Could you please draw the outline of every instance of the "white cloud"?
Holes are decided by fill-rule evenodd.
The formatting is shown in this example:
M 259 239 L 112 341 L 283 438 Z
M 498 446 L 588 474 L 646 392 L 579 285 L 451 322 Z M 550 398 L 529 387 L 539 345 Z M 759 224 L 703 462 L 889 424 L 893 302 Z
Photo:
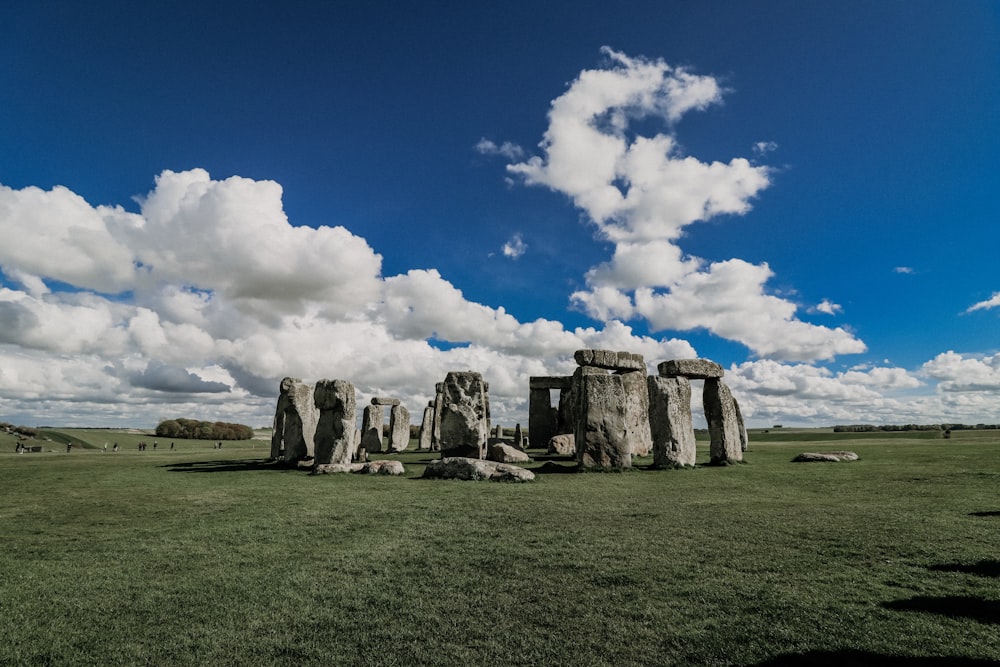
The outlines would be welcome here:
M 483 155 L 493 156 L 498 155 L 510 160 L 516 160 L 521 159 L 524 155 L 524 149 L 521 147 L 511 142 L 504 142 L 499 145 L 492 141 L 486 138 L 481 138 L 474 147 L 475 151 Z
M 762 141 L 754 143 L 753 147 L 754 153 L 762 156 L 775 151 L 778 147 L 777 143 L 773 141 Z
M 892 270 L 896 273 L 909 275 L 915 273 L 915 269 L 911 267 L 905 266 L 897 266 Z
M 502 247 L 503 256 L 513 259 L 518 259 L 526 252 L 528 245 L 524 242 L 520 232 L 512 236 Z
M 985 310 L 1000 307 L 1000 292 L 995 292 L 991 298 L 977 303 L 969 307 L 965 312 L 970 313 L 979 310 Z
M 834 315 L 843 311 L 843 309 L 841 305 L 831 302 L 824 298 L 821 302 L 814 307 L 810 309 L 810 312 L 816 312 L 830 315 Z
M 952 351 L 939 354 L 921 367 L 923 373 L 939 382 L 938 387 L 943 392 L 992 392 L 996 401 L 996 393 L 1000 393 L 1000 354 L 981 356 L 960 354 Z

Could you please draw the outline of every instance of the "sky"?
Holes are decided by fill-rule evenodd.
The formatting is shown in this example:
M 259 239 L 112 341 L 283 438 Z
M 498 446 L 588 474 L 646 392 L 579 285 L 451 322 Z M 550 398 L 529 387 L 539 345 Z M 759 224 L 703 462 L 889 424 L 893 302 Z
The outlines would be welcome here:
M 683 2 L 385 2 L 41 3 L 5 2 L 0 23 L 0 421 L 29 425 L 150 427 L 177 416 L 269 426 L 282 377 L 350 380 L 363 404 L 373 396 L 400 397 L 415 422 L 447 371 L 476 370 L 489 382 L 493 423 L 526 425 L 529 376 L 572 374 L 577 348 L 626 350 L 643 354 L 651 374 L 664 359 L 702 357 L 720 362 L 749 426 L 1000 422 L 1000 4 L 991 1 Z

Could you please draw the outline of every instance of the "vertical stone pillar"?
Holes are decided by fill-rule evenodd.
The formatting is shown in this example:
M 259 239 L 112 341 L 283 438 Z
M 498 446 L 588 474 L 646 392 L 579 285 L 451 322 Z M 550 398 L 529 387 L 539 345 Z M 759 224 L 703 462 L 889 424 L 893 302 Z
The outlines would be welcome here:
M 734 400 L 728 386 L 719 378 L 709 378 L 704 381 L 703 402 L 711 440 L 710 449 L 711 464 L 723 465 L 742 461 L 742 451 L 740 439 L 740 429 L 737 421 Z
M 390 424 L 389 447 L 389 452 L 400 452 L 408 448 L 410 434 L 409 427 L 409 413 L 407 409 L 399 403 L 391 407 L 390 412 Z
M 501 425 L 497 424 L 493 430 L 493 438 L 499 440 L 503 439 L 503 430 Z
M 441 446 L 442 458 L 456 456 L 485 459 L 489 428 L 488 386 L 478 372 L 467 372 L 449 372 L 443 384 L 443 399 L 441 417 Z
M 736 418 L 737 419 L 740 435 L 741 452 L 746 452 L 748 448 L 748 433 L 743 419 L 738 401 L 734 397 L 733 400 Z
M 652 449 L 652 439 L 650 427 L 649 402 L 649 391 L 645 371 L 620 372 L 625 393 L 624 403 L 627 435 L 632 456 L 648 456 Z
M 556 434 L 556 424 L 551 403 L 550 392 L 548 388 L 540 389 L 530 388 L 529 393 L 529 439 L 531 448 L 546 448 L 549 438 Z
M 314 456 L 314 439 L 318 416 L 313 397 L 313 387 L 294 378 L 285 377 L 281 382 L 272 435 L 271 452 L 271 459 L 293 462 L 310 459 Z
M 575 434 L 578 463 L 585 468 L 631 468 L 630 442 L 627 437 L 625 404 L 625 391 L 621 375 L 612 375 L 591 367 L 580 367 L 574 376 L 574 386 L 579 408 Z
M 382 427 L 384 419 L 383 411 L 381 405 L 370 404 L 366 406 L 363 411 L 361 448 L 362 446 L 368 454 L 381 452 L 382 446 Z
M 441 448 L 440 442 L 441 434 L 441 415 L 444 401 L 443 392 L 444 383 L 435 383 L 435 390 L 434 409 L 433 424 L 431 446 L 431 451 L 439 451 Z
M 434 403 L 432 400 L 429 405 L 424 408 L 419 434 L 419 441 L 418 448 L 422 450 L 430 450 L 433 437 L 434 413 Z
M 685 377 L 670 377 L 650 376 L 647 378 L 649 399 L 649 416 L 653 449 L 654 465 L 658 467 L 673 467 L 694 466 L 696 459 L 696 443 L 691 414 L 691 382 Z
M 514 434 L 514 446 L 519 449 L 523 450 L 524 448 L 523 436 L 520 423 L 516 423 Z
M 355 390 L 352 383 L 342 380 L 321 380 L 316 385 L 314 392 L 314 401 L 319 413 L 315 437 L 315 451 L 314 468 L 319 469 L 324 466 L 350 463 L 356 452 L 356 405 Z

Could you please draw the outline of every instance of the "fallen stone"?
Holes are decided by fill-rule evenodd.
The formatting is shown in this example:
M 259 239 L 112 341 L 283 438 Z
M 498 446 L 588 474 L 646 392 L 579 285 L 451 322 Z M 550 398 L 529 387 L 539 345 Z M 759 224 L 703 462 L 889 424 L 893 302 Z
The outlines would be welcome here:
M 375 460 L 362 465 L 356 470 L 352 469 L 352 472 L 361 474 L 378 475 L 392 475 L 396 476 L 405 474 L 405 469 L 402 462 L 393 460 Z
M 491 444 L 488 450 L 487 456 L 488 460 L 503 463 L 522 463 L 531 461 L 530 457 L 524 452 L 510 445 L 501 443 Z
M 563 434 L 550 437 L 547 447 L 547 453 L 562 456 L 566 456 L 575 457 L 576 451 L 574 434 Z
M 718 364 L 707 359 L 678 359 L 661 362 L 657 367 L 659 375 L 665 377 L 686 377 L 690 379 L 698 379 L 721 378 L 724 374 L 723 368 Z
M 835 451 L 831 452 L 808 452 L 802 453 L 793 458 L 791 462 L 830 462 L 855 461 L 859 459 L 856 453 L 848 451 Z
M 474 459 L 463 457 L 449 457 L 433 461 L 427 465 L 422 476 L 424 478 L 454 479 L 480 481 L 478 480 L 521 482 L 525 482 L 533 480 L 535 476 L 531 471 L 512 465 L 479 459 Z
M 357 472 L 362 468 L 364 464 L 358 463 L 338 463 L 336 464 L 326 464 L 314 466 L 311 471 L 312 475 L 331 474 L 335 474 Z

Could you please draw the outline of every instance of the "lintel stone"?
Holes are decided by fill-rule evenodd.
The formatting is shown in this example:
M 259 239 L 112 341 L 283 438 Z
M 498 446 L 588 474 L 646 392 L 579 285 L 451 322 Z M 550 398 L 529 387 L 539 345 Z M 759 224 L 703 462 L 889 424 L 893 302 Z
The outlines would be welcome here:
M 657 366 L 658 374 L 663 377 L 685 377 L 689 379 L 701 379 L 720 378 L 724 376 L 724 371 L 720 364 L 707 359 L 676 359 L 662 362 Z

